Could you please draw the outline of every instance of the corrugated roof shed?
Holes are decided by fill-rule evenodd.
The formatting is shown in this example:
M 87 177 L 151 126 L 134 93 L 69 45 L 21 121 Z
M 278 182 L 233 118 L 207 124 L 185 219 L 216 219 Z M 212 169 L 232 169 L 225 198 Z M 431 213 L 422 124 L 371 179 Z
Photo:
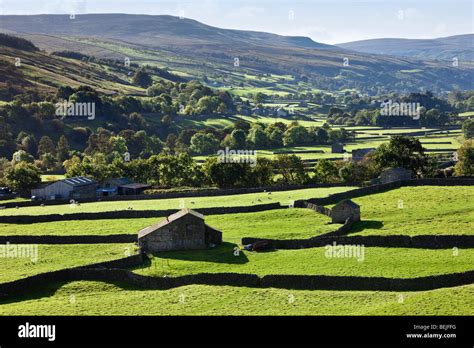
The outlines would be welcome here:
M 66 184 L 70 185 L 74 187 L 84 186 L 85 185 L 96 184 L 96 182 L 86 177 L 80 176 L 77 177 L 69 178 L 61 180 L 60 181 Z

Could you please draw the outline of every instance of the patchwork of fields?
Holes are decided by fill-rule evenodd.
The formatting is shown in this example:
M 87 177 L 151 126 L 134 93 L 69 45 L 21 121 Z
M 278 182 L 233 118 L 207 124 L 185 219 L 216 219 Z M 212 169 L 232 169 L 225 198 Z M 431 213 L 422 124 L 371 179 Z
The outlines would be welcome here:
M 474 315 L 474 289 L 472 284 L 422 291 L 299 290 L 288 288 L 260 288 L 237 286 L 188 285 L 166 290 L 156 290 L 137 288 L 128 283 L 88 281 L 82 281 L 49 283 L 25 295 L 0 300 L 0 315 L 42 314 L 51 315 L 233 315 Z M 206 215 L 206 224 L 223 231 L 224 244 L 208 250 L 157 253 L 144 264 L 128 269 L 135 274 L 153 278 L 174 277 L 205 273 L 228 273 L 265 275 L 314 275 L 336 277 L 380 277 L 396 280 L 461 273 L 474 270 L 474 249 L 460 245 L 448 248 L 434 249 L 392 247 L 367 247 L 360 245 L 357 254 L 340 257 L 329 253 L 327 246 L 295 250 L 278 250 L 260 253 L 241 250 L 240 245 L 242 237 L 281 239 L 309 238 L 333 231 L 338 225 L 331 224 L 328 217 L 308 209 L 288 208 L 252 213 Z M 474 186 L 419 186 L 402 188 L 352 199 L 361 206 L 362 221 L 355 224 L 348 236 L 403 236 L 474 235 L 474 202 L 468 198 L 474 196 Z M 111 244 L 90 244 L 38 245 L 38 260 L 1 258 L 3 272 L 0 278 L 0 284 L 40 273 L 122 258 L 136 252 L 134 244 Z M 138 219 L 76 220 L 29 224 L 0 224 L 0 236 L 59 236 L 133 234 L 161 218 L 136 218 Z M 207 207 L 252 205 L 273 202 L 288 204 L 288 200 L 315 198 L 351 189 L 347 187 L 337 187 L 250 194 L 193 198 L 184 198 L 186 207 L 199 208 Z M 161 199 L 163 200 L 86 203 L 72 209 L 69 205 L 4 209 L 0 215 L 38 215 L 59 212 L 65 214 L 86 211 L 126 210 L 130 204 L 134 210 L 149 209 L 180 209 L 180 199 Z
M 385 128 L 374 126 L 349 126 L 333 125 L 333 129 L 342 128 L 355 132 L 355 139 L 344 144 L 345 151 L 349 153 L 353 150 L 365 148 L 375 148 L 389 141 L 391 136 L 396 135 L 401 135 L 412 136 L 419 140 L 428 153 L 437 154 L 451 154 L 457 150 L 461 145 L 462 139 L 462 133 L 461 129 L 453 129 L 445 130 L 441 128 L 427 128 L 423 127 L 413 128 Z M 295 116 L 284 118 L 280 117 L 262 116 L 247 116 L 237 115 L 228 119 L 218 118 L 213 118 L 197 121 L 182 121 L 187 125 L 198 129 L 204 127 L 223 128 L 239 120 L 269 124 L 280 122 L 288 125 L 295 121 L 305 127 L 321 127 L 327 119 L 323 117 L 307 116 Z M 274 158 L 276 154 L 282 151 L 286 153 L 293 153 L 300 157 L 306 161 L 314 161 L 320 159 L 342 159 L 344 155 L 340 153 L 331 153 L 331 145 L 308 145 L 306 146 L 286 146 L 282 148 L 262 149 L 257 151 L 259 156 L 267 158 Z M 203 161 L 209 156 L 193 156 L 198 161 Z

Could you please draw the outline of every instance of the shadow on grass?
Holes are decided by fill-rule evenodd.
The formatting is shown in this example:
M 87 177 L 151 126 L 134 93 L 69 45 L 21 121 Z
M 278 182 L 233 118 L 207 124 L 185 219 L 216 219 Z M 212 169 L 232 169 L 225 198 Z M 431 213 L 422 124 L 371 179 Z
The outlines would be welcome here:
M 380 229 L 384 226 L 383 222 L 379 221 L 369 220 L 364 220 L 362 221 L 358 221 L 354 223 L 350 231 L 349 235 L 364 231 L 364 230 L 369 229 Z
M 90 282 L 99 283 L 105 285 L 111 285 L 116 286 L 119 290 L 128 291 L 149 291 L 150 289 L 141 287 L 136 285 L 121 281 L 113 280 L 69 280 L 65 281 L 57 281 L 36 286 L 30 288 L 27 293 L 10 296 L 0 299 L 0 305 L 5 305 L 13 303 L 43 299 L 48 297 L 52 297 L 56 295 L 57 291 L 63 287 L 76 282 Z M 69 292 L 59 296 L 64 296 L 65 299 L 64 304 L 69 305 Z M 25 312 L 21 315 L 31 315 Z M 46 311 L 43 315 L 47 315 Z M 71 292 L 72 296 L 75 293 Z M 104 290 L 105 293 L 108 290 Z
M 67 284 L 71 281 L 58 281 L 60 282 L 48 283 L 37 286 L 31 287 L 27 293 L 13 296 L 9 296 L 5 298 L 0 299 L 0 305 L 18 302 L 33 300 L 41 299 L 41 298 L 54 296 L 58 289 Z M 28 313 L 24 313 L 23 315 L 28 315 Z
M 234 253 L 235 248 L 238 248 L 238 245 L 233 243 L 223 242 L 222 244 L 212 249 L 198 250 L 174 251 L 154 253 L 154 256 L 161 259 L 191 261 L 198 261 L 233 264 L 244 264 L 248 262 L 247 256 L 240 250 L 237 257 Z

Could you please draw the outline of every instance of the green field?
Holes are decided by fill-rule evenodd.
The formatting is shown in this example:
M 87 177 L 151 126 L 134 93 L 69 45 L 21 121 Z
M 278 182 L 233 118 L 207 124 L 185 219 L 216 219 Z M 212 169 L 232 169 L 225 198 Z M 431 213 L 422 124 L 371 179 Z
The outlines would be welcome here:
M 212 207 L 222 207 L 243 206 L 265 204 L 278 202 L 282 204 L 287 205 L 293 200 L 314 198 L 319 197 L 324 197 L 330 194 L 347 191 L 355 187 L 333 187 L 331 188 L 316 188 L 286 191 L 273 192 L 270 194 L 264 192 L 238 195 L 222 196 L 214 196 L 183 198 L 148 200 L 122 201 L 115 201 L 88 203 L 77 205 L 54 205 L 48 206 L 46 201 L 45 206 L 23 207 L 16 209 L 10 209 L 0 210 L 0 215 L 33 215 L 56 214 L 66 214 L 84 212 L 100 212 L 109 211 L 126 210 L 130 207 L 136 210 L 156 210 L 179 209 L 184 207 L 194 209 Z
M 50 271 L 80 266 L 122 258 L 126 256 L 134 253 L 135 248 L 133 244 L 102 244 L 80 245 L 41 245 L 35 245 L 37 252 L 32 251 L 28 254 L 22 253 L 25 257 L 1 257 L 1 263 L 0 282 L 7 282 Z M 8 248 L 27 247 L 27 245 L 17 245 L 11 244 Z
M 0 306 L 0 315 L 96 315 L 223 315 L 227 316 L 236 315 L 452 315 L 474 315 L 474 285 L 447 288 L 418 292 L 345 291 L 312 291 L 273 289 L 259 289 L 240 287 L 193 285 L 164 291 L 136 289 L 98 282 L 73 282 L 68 284 L 52 286 L 38 295 L 42 298 L 22 297 L 19 302 L 7 303 Z
M 66 176 L 64 175 L 58 175 L 54 174 L 54 175 L 47 174 L 43 174 L 42 176 L 41 174 L 41 181 L 43 182 L 56 181 L 61 180 L 66 178 Z
M 81 281 L 68 283 L 46 284 L 44 288 L 17 298 L 11 298 L 0 305 L 0 315 L 147 315 L 452 315 L 474 315 L 474 285 L 415 292 L 365 291 L 311 291 L 220 286 L 191 285 L 169 290 L 151 290 L 137 289 L 125 284 Z M 474 270 L 474 250 L 464 247 L 439 249 L 368 247 L 360 246 L 352 256 L 331 258 L 326 247 L 291 250 L 278 250 L 259 253 L 240 250 L 241 237 L 277 238 L 306 238 L 334 230 L 341 225 L 329 223 L 329 218 L 308 209 L 293 208 L 252 213 L 213 215 L 205 217 L 207 224 L 223 231 L 224 244 L 208 250 L 160 252 L 143 265 L 132 269 L 135 273 L 150 276 L 177 276 L 200 273 L 220 273 L 231 272 L 256 274 L 261 276 L 269 274 L 384 277 L 398 279 L 457 273 Z M 352 199 L 361 206 L 362 221 L 356 224 L 350 235 L 472 235 L 474 218 L 474 186 L 420 186 L 407 187 Z M 34 262 L 28 259 L 2 259 L 2 273 L 0 283 L 44 272 L 120 258 L 136 251 L 133 244 L 97 244 L 93 245 L 40 245 L 38 260 Z M 100 235 L 126 233 L 132 234 L 160 218 L 52 222 L 35 224 L 0 224 L 0 235 Z M 186 198 L 185 202 L 199 207 L 208 206 L 257 204 L 276 201 L 287 204 L 290 199 L 322 197 L 333 191 L 326 189 L 300 190 L 218 197 Z M 66 206 L 35 207 L 5 210 L 1 213 L 30 211 L 40 214 L 51 209 L 84 209 L 88 211 L 103 211 L 118 209 L 116 204 L 135 204 L 134 209 L 150 209 L 149 202 L 166 209 L 179 203 L 179 198 L 152 201 L 106 202 L 83 204 L 76 208 Z
M 266 158 L 273 159 L 277 153 L 282 151 L 287 152 L 292 152 L 303 160 L 316 160 L 326 158 L 334 159 L 343 158 L 345 154 L 337 153 L 331 153 L 331 145 L 310 145 L 306 146 L 290 146 L 279 148 L 257 150 L 257 156 Z M 459 134 L 435 134 L 431 135 L 417 136 L 424 148 L 431 151 L 439 149 L 441 153 L 451 153 L 457 150 L 461 144 Z M 367 148 L 376 148 L 382 144 L 386 143 L 390 140 L 390 136 L 386 135 L 379 138 L 382 131 L 378 131 L 367 133 L 357 133 L 355 141 L 345 143 L 344 150 L 350 154 L 352 150 Z M 195 160 L 203 162 L 208 156 L 192 156 Z M 301 153 L 301 151 L 315 151 L 307 153 Z M 393 130 L 393 134 L 397 134 L 397 131 Z M 444 142 L 449 142 L 449 144 L 444 144 Z M 415 129 L 411 131 L 417 131 Z
M 458 187 L 426 186 L 424 187 L 406 187 L 379 194 L 362 197 L 353 200 L 361 206 L 362 221 L 356 224 L 351 234 L 364 235 L 418 235 L 423 234 L 452 235 L 473 235 L 474 231 L 472 227 L 474 223 L 474 200 L 468 197 L 474 197 L 474 186 Z
M 238 257 L 234 255 L 234 244 L 224 244 L 212 250 L 200 251 L 166 252 L 158 253 L 154 257 L 150 266 L 136 269 L 136 273 L 154 276 L 175 276 L 199 273 L 221 273 L 230 272 L 262 275 L 280 274 L 383 277 L 392 278 L 410 278 L 468 271 L 473 269 L 474 261 L 474 249 L 460 249 L 456 251 L 449 249 L 433 250 L 409 248 L 391 248 L 365 247 L 363 257 L 327 257 L 325 247 L 294 250 L 280 250 L 260 253 L 241 251 Z
M 254 213 L 231 214 L 207 216 L 206 221 L 209 225 L 222 231 L 224 240 L 237 243 L 244 236 L 252 236 L 264 238 L 279 238 L 283 239 L 294 238 L 308 238 L 323 233 L 335 230 L 337 226 L 329 225 L 330 219 L 324 215 L 316 214 L 312 211 L 307 209 L 287 209 L 283 210 L 273 210 Z M 61 221 L 31 224 L 0 224 L 0 235 L 12 236 L 17 235 L 99 235 L 122 234 L 133 234 L 144 228 L 161 220 L 163 218 L 139 218 L 135 219 L 84 220 Z

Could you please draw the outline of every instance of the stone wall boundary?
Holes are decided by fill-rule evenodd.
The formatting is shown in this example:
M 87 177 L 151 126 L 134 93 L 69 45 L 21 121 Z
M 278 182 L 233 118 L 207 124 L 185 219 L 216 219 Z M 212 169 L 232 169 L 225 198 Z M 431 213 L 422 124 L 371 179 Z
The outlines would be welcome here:
M 260 241 L 269 241 L 271 245 L 277 249 L 299 249 L 323 247 L 334 243 L 338 244 L 359 245 L 363 245 L 366 247 L 383 247 L 437 249 L 460 248 L 474 248 L 474 235 L 425 235 L 411 236 L 401 235 L 379 236 L 359 236 L 329 235 L 323 235 L 305 239 L 294 239 L 280 240 L 246 237 L 242 238 L 242 245 L 251 244 Z
M 141 289 L 149 289 L 166 290 L 188 285 L 234 286 L 239 287 L 292 289 L 305 290 L 349 290 L 382 291 L 422 291 L 472 284 L 474 280 L 474 271 L 413 278 L 397 278 L 345 276 L 309 275 L 266 275 L 262 277 L 254 274 L 234 273 L 204 273 L 173 277 L 155 277 L 139 275 L 129 270 L 117 268 L 101 268 L 94 264 L 95 268 L 83 267 L 45 273 L 6 283 L 0 284 L 0 299 L 6 299 L 27 294 L 34 290 L 50 284 L 75 281 L 100 281 L 130 286 Z
M 62 214 L 28 215 L 8 215 L 0 216 L 0 223 L 28 224 L 59 221 L 86 220 L 119 219 L 148 218 L 156 217 L 163 218 L 175 213 L 180 209 L 169 209 L 167 210 L 129 210 L 98 212 L 90 212 Z M 204 215 L 211 215 L 230 214 L 259 212 L 277 209 L 285 209 L 289 207 L 282 206 L 279 202 L 272 203 L 246 206 L 222 207 L 196 208 L 195 210 Z

